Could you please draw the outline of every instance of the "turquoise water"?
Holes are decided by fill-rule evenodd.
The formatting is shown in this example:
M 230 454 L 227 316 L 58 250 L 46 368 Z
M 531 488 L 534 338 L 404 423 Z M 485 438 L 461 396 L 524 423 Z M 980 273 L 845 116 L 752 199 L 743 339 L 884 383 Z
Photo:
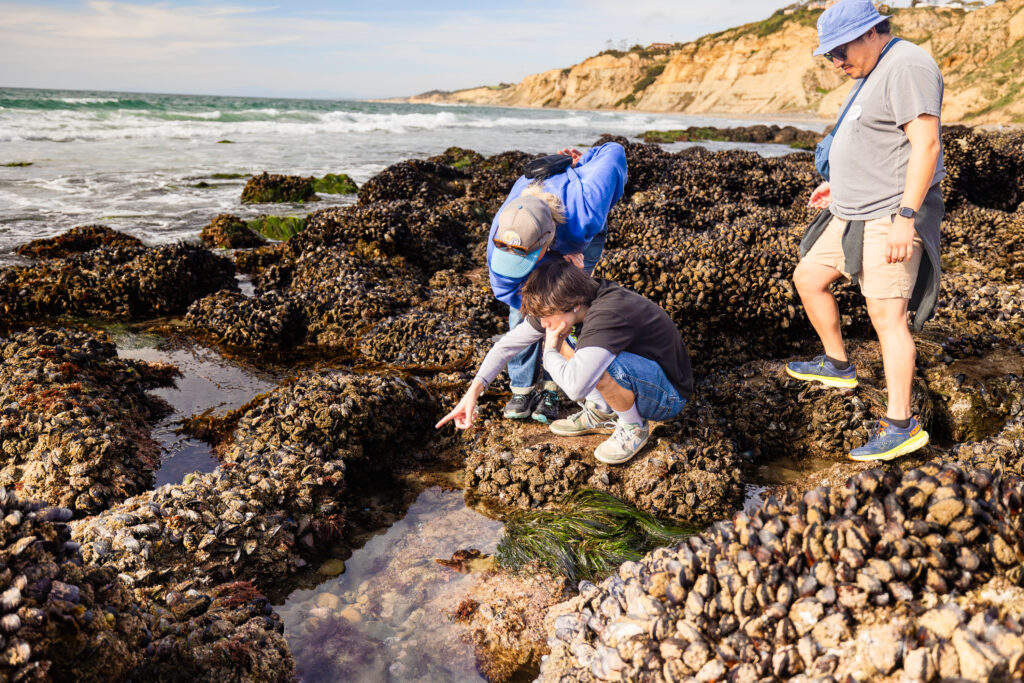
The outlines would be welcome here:
M 360 184 L 387 166 L 407 158 L 432 156 L 454 145 L 492 154 L 512 149 L 549 153 L 567 146 L 585 147 L 605 132 L 633 138 L 650 129 L 678 128 L 693 125 L 750 125 L 750 120 L 659 114 L 421 105 L 334 100 L 255 98 L 0 88 L 0 264 L 11 261 L 10 250 L 31 239 L 55 235 L 78 224 L 99 223 L 136 235 L 149 245 L 193 238 L 217 213 L 230 212 L 247 219 L 263 213 L 300 216 L 314 209 L 354 201 L 354 197 L 325 195 L 322 202 L 306 205 L 242 206 L 238 200 L 246 179 L 216 179 L 213 174 L 278 173 L 321 176 L 327 173 L 348 173 Z M 769 155 L 793 152 L 786 146 L 703 143 L 714 149 L 748 147 Z M 32 162 L 28 167 L 6 166 L 18 162 Z

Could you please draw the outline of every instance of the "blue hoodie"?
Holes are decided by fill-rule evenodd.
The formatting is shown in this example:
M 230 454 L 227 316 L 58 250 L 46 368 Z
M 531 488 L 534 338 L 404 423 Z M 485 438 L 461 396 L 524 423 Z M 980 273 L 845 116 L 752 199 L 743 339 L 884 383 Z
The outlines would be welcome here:
M 560 198 L 565 208 L 566 224 L 558 225 L 555 237 L 544 259 L 555 258 L 561 255 L 582 252 L 589 244 L 593 237 L 605 228 L 609 212 L 622 195 L 627 178 L 627 167 L 624 148 L 618 143 L 611 142 L 586 151 L 574 167 L 544 180 L 542 189 Z M 521 303 L 519 288 L 525 278 L 513 279 L 496 274 L 490 267 L 494 247 L 493 240 L 498 224 L 498 216 L 508 203 L 519 196 L 532 181 L 522 175 L 515 183 L 503 205 L 493 219 L 487 245 L 487 259 L 492 289 L 498 299 L 514 308 L 519 308 Z

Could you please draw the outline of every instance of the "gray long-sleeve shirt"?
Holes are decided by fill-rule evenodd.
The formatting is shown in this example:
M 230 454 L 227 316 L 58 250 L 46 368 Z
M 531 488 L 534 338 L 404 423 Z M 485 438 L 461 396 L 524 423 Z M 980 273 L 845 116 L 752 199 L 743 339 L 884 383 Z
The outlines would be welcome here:
M 544 352 L 543 366 L 570 400 L 581 400 L 593 391 L 599 379 L 616 357 L 611 352 L 601 347 L 590 346 L 577 350 L 572 359 L 567 359 L 553 349 Z M 474 377 L 486 387 L 517 353 L 543 339 L 545 335 L 525 321 L 503 336 L 489 351 Z

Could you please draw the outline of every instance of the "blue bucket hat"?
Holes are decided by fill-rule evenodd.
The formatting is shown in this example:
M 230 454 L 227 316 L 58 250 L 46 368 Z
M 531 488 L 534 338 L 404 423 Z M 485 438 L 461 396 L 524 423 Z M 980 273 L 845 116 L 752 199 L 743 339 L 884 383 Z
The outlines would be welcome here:
M 871 28 L 889 17 L 880 15 L 871 0 L 842 0 L 825 10 L 817 21 L 819 44 L 813 53 L 814 56 L 822 55 L 841 45 L 850 42 L 864 34 Z

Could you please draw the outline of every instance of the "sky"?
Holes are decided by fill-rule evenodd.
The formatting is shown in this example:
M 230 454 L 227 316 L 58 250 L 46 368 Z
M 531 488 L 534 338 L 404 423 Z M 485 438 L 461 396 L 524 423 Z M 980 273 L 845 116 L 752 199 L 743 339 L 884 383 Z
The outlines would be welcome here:
M 532 73 L 571 66 L 608 47 L 687 40 L 766 17 L 788 2 L 777 0 L 523 0 L 499 3 L 488 0 L 361 0 L 296 0 L 273 3 L 256 0 L 167 0 L 159 2 L 104 0 L 37 0 L 19 3 L 0 0 L 0 87 L 17 87 L 291 97 L 368 98 L 410 95 L 433 89 L 450 90 L 519 80 Z

